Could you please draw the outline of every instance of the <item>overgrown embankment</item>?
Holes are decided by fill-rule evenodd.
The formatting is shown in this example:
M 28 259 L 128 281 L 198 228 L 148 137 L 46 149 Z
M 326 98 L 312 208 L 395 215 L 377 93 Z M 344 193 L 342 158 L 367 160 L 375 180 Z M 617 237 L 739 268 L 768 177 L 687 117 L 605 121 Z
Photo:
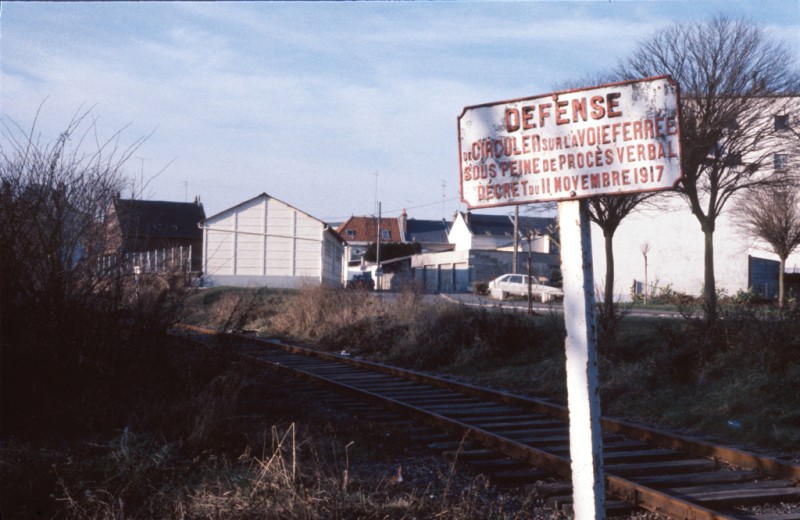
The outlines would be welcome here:
M 623 308 L 612 336 L 607 327 L 599 327 L 604 336 L 599 339 L 601 390 L 603 413 L 624 416 L 672 428 L 680 428 L 768 448 L 795 450 L 800 444 L 800 342 L 800 311 L 796 305 L 784 311 L 738 299 L 725 299 L 721 308 L 721 318 L 710 326 L 683 307 L 685 318 L 649 318 L 626 316 Z M 534 316 L 439 303 L 425 304 L 421 295 L 412 292 L 381 297 L 365 292 L 310 288 L 294 294 L 248 293 L 252 318 L 245 319 L 246 327 L 265 335 L 281 336 L 332 351 L 340 351 L 424 370 L 439 370 L 495 385 L 565 402 L 564 331 L 562 316 L 552 311 Z M 197 317 L 212 325 L 221 323 L 214 308 L 229 309 L 240 296 L 217 293 L 218 301 Z
M 440 460 L 413 453 L 402 430 L 390 425 L 364 424 L 313 403 L 298 403 L 288 382 L 260 374 L 238 360 L 224 342 L 200 348 L 169 340 L 164 329 L 173 318 L 226 329 L 248 329 L 324 348 L 424 370 L 448 372 L 470 380 L 564 402 L 563 322 L 556 312 L 530 316 L 433 302 L 413 293 L 378 297 L 370 293 L 311 288 L 299 291 L 205 290 L 189 295 L 168 290 L 141 293 L 138 305 L 93 308 L 89 313 L 72 312 L 36 332 L 35 321 L 20 321 L 3 336 L 3 411 L 0 478 L 4 483 L 0 512 L 4 517 L 127 518 L 350 518 L 540 518 L 544 513 L 530 496 L 497 493 L 485 481 L 468 478 Z M 778 313 L 747 305 L 731 306 L 713 327 L 692 319 L 621 318 L 613 336 L 600 339 L 602 403 L 605 412 L 766 448 L 793 450 L 800 444 L 800 409 L 796 389 L 800 380 L 800 321 L 797 310 Z M 402 466 L 404 483 L 395 477 Z
M 101 304 L 84 313 L 78 307 L 51 317 L 51 323 L 37 327 L 36 320 L 19 320 L 0 337 L 3 356 L 3 419 L 0 434 L 0 515 L 4 518 L 301 518 L 309 520 L 335 518 L 539 518 L 544 514 L 533 497 L 500 494 L 484 479 L 463 474 L 452 464 L 412 446 L 402 428 L 391 424 L 368 424 L 316 402 L 298 401 L 289 382 L 240 362 L 224 340 L 204 346 L 191 345 L 166 335 L 166 327 L 183 311 L 205 320 L 209 309 L 224 329 L 272 319 L 295 321 L 291 308 L 309 296 L 304 292 L 294 295 L 284 292 L 202 291 L 187 308 L 184 290 L 140 290 L 138 298 L 118 307 Z

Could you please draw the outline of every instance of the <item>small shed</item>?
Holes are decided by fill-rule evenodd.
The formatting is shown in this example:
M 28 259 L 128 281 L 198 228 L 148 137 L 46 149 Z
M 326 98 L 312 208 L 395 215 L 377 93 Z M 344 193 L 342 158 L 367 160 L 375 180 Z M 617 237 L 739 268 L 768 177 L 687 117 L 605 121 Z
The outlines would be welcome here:
M 326 223 L 290 205 L 267 194 L 264 193 L 210 217 L 199 223 L 203 233 L 203 277 L 202 282 L 204 286 L 222 286 L 296 288 L 310 284 L 322 284 L 338 286 L 342 283 L 342 260 L 344 252 L 344 241 L 339 234 Z

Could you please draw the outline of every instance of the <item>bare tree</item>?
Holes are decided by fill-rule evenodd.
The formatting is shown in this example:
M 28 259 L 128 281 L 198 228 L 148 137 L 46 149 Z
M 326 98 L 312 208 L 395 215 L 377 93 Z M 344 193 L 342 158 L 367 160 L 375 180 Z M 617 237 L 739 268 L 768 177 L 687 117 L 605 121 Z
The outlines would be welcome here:
M 648 294 L 649 290 L 648 285 L 648 255 L 652 248 L 649 241 L 641 244 L 640 249 L 644 259 L 644 277 L 643 300 L 645 305 L 649 304 L 648 303 Z
M 654 193 L 633 193 L 635 194 L 605 195 L 594 197 L 589 200 L 590 219 L 598 225 L 603 232 L 604 240 L 606 268 L 604 294 L 602 308 L 603 318 L 607 321 L 612 322 L 614 313 L 614 289 L 615 277 L 613 243 L 614 234 L 623 220 L 643 203 L 658 194 Z
M 24 336 L 33 331 L 45 333 L 49 326 L 57 337 L 64 333 L 57 328 L 70 321 L 65 316 L 87 310 L 99 300 L 99 284 L 106 282 L 97 272 L 97 260 L 105 251 L 105 234 L 102 223 L 111 200 L 125 185 L 122 166 L 144 139 L 139 139 L 126 148 L 119 147 L 120 131 L 104 141 L 99 140 L 91 110 L 77 113 L 53 143 L 41 143 L 37 128 L 38 113 L 30 129 L 26 130 L 11 120 L 3 119 L 0 134 L 0 240 L 2 244 L 0 256 L 0 321 L 4 336 L 15 331 Z
M 770 250 L 778 256 L 780 260 L 778 301 L 782 308 L 785 301 L 784 278 L 786 260 L 791 253 L 800 246 L 800 193 L 796 185 L 784 187 L 765 187 L 755 190 L 748 195 L 747 199 L 739 202 L 735 208 L 737 223 L 742 232 L 754 240 L 767 242 Z
M 678 188 L 698 221 L 704 236 L 704 296 L 706 316 L 710 323 L 717 317 L 713 237 L 718 217 L 732 196 L 743 191 L 780 182 L 781 176 L 770 171 L 774 155 L 782 152 L 785 140 L 779 139 L 772 118 L 778 114 L 787 114 L 797 110 L 794 96 L 800 91 L 800 81 L 794 68 L 795 56 L 784 44 L 772 41 L 762 29 L 744 21 L 718 16 L 707 22 L 676 24 L 658 32 L 650 39 L 640 43 L 632 55 L 620 63 L 614 74 L 619 78 L 630 79 L 668 74 L 679 83 L 681 90 L 680 123 L 683 179 Z
M 124 259 L 105 261 L 107 235 L 105 221 L 111 201 L 126 185 L 125 164 L 148 136 L 123 144 L 122 130 L 102 140 L 91 110 L 81 109 L 53 139 L 41 138 L 37 115 L 30 127 L 22 126 L 4 116 L 0 122 L 0 360 L 0 433 L 38 431 L 94 431 L 96 426 L 117 428 L 129 420 L 126 380 L 132 366 L 139 375 L 158 373 L 154 355 L 164 345 L 159 341 L 168 324 L 174 321 L 183 292 L 179 279 L 170 287 L 172 278 L 156 279 L 142 276 L 141 288 Z
M 614 316 L 615 312 L 614 292 L 615 274 L 613 247 L 613 237 L 623 220 L 636 211 L 645 201 L 651 201 L 658 193 L 638 193 L 597 196 L 589 199 L 590 219 L 600 227 L 603 233 L 606 268 L 603 297 L 600 307 L 603 319 L 608 323 L 615 322 Z M 597 72 L 587 75 L 580 81 L 569 81 L 562 84 L 561 89 L 576 89 L 583 88 L 589 85 L 598 85 L 615 82 L 625 78 L 618 72 Z

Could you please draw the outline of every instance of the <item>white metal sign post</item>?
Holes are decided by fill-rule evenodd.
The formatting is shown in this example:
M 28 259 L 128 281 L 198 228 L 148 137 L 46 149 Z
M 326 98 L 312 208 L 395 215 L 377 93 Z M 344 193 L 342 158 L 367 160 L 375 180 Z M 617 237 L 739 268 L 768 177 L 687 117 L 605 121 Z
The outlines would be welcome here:
M 458 119 L 461 198 L 471 209 L 550 201 L 559 201 L 564 312 L 567 334 L 565 347 L 570 428 L 570 450 L 575 518 L 581 520 L 604 518 L 604 487 L 596 343 L 596 321 L 588 198 L 595 196 L 645 192 L 672 189 L 681 179 L 678 86 L 667 76 L 639 80 L 494 103 L 466 107 Z
M 559 202 L 559 219 L 562 248 L 561 258 L 565 324 L 567 334 L 565 348 L 570 434 L 570 451 L 573 489 L 573 506 L 576 519 L 599 519 L 605 517 L 601 427 L 596 345 L 596 325 L 593 268 L 588 201 L 576 200 Z

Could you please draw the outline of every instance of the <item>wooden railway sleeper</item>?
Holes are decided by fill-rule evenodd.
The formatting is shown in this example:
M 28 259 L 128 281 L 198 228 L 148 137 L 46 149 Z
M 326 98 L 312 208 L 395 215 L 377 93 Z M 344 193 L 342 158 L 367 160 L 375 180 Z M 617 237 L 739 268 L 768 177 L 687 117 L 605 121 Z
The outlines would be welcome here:
M 478 427 L 473 427 L 457 420 L 394 399 L 382 397 L 326 377 L 304 372 L 299 375 L 373 402 L 383 402 L 387 408 L 400 412 L 455 436 L 466 436 L 483 445 L 507 456 L 565 476 L 570 473 L 568 459 L 540 450 Z M 613 472 L 618 470 L 636 473 L 644 468 L 645 464 L 630 464 L 626 465 L 608 465 L 606 475 L 606 490 L 634 504 L 682 518 L 692 518 L 706 520 L 732 518 L 727 514 L 713 511 L 701 505 L 631 481 Z M 800 472 L 800 466 L 768 458 L 761 458 L 752 454 L 729 448 L 718 449 L 709 443 L 700 442 L 692 445 L 679 436 L 670 437 L 664 432 L 644 427 L 633 435 L 629 435 L 630 424 L 621 421 L 604 418 L 603 425 L 606 430 L 627 435 L 631 438 L 665 444 L 673 447 L 687 445 L 704 456 L 734 453 L 735 462 L 778 473 L 784 472 L 796 481 Z M 331 362 L 340 361 L 356 367 L 375 370 L 394 376 L 404 376 L 415 381 L 451 389 L 459 388 L 464 392 L 483 399 L 491 399 L 511 405 L 520 405 L 544 413 L 550 413 L 563 418 L 566 408 L 506 393 L 491 391 L 470 385 L 461 385 L 451 381 L 433 378 L 429 375 L 400 370 L 395 368 L 348 358 L 338 359 L 330 354 L 317 352 L 310 355 Z M 714 465 L 713 461 L 702 460 L 698 461 L 681 461 L 687 466 L 697 465 L 701 468 L 709 464 Z M 308 349 L 279 345 L 284 350 L 300 354 Z M 797 488 L 786 488 L 785 497 L 793 496 Z M 658 471 L 663 471 L 666 463 L 660 462 Z M 774 496 L 777 491 L 770 489 L 764 492 Z M 276 368 L 290 370 L 279 363 Z M 318 365 L 308 364 L 310 371 Z M 761 495 L 754 490 L 751 495 Z M 253 341 L 250 337 L 242 341 Z

